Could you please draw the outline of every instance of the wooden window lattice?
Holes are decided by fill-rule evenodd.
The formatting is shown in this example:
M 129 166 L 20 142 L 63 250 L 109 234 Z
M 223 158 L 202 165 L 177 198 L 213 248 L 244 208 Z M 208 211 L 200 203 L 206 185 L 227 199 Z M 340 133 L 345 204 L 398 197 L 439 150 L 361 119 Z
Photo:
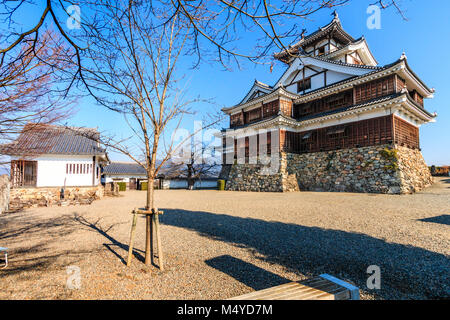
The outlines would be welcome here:
M 13 160 L 11 163 L 11 182 L 13 188 L 22 187 L 36 187 L 37 183 L 37 161 L 17 160 Z

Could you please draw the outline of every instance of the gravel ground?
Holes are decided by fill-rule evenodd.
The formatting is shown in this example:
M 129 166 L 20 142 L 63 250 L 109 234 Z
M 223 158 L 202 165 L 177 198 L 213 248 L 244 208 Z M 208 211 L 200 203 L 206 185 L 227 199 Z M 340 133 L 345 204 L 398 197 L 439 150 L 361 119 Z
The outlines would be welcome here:
M 0 216 L 0 246 L 10 247 L 10 266 L 0 271 L 0 299 L 223 299 L 284 283 L 326 273 L 351 281 L 361 288 L 362 299 L 421 299 L 450 297 L 449 273 L 450 269 L 450 178 L 440 178 L 434 186 L 418 194 L 402 196 L 341 193 L 322 193 L 306 192 L 286 194 L 174 190 L 157 191 L 156 196 L 159 206 L 165 212 L 161 219 L 161 234 L 167 269 L 163 273 L 154 267 L 147 267 L 142 263 L 144 246 L 144 218 L 139 218 L 136 237 L 136 256 L 130 269 L 124 265 L 127 253 L 131 220 L 131 209 L 144 204 L 145 192 L 127 191 L 122 197 L 99 200 L 89 206 L 37 208 Z M 368 265 L 378 265 L 381 269 L 381 290 L 371 290 L 366 287 Z M 81 288 L 73 290 L 66 287 L 68 265 L 80 267 Z

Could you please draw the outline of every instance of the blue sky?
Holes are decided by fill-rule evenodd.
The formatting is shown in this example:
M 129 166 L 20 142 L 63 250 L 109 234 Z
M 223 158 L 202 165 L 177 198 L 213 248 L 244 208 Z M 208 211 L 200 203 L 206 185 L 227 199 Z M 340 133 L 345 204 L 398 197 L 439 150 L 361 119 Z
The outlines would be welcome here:
M 365 36 L 371 49 L 381 66 L 397 60 L 404 51 L 407 55 L 409 64 L 427 85 L 436 89 L 435 99 L 425 101 L 425 106 L 428 111 L 438 113 L 437 122 L 421 126 L 421 148 L 427 164 L 450 165 L 450 111 L 449 106 L 450 98 L 449 81 L 450 69 L 449 56 L 450 20 L 447 15 L 450 10 L 450 1 L 445 0 L 423 1 L 401 1 L 408 21 L 404 21 L 394 9 L 383 10 L 381 16 L 381 29 L 369 30 L 365 22 L 369 16 L 366 12 L 368 4 L 375 1 L 351 1 L 350 4 L 337 9 L 344 29 L 354 37 Z M 179 65 L 179 74 L 183 74 L 187 83 L 186 98 L 199 96 L 205 99 L 214 98 L 215 104 L 198 103 L 194 108 L 199 111 L 194 118 L 200 120 L 203 114 L 211 110 L 219 110 L 223 107 L 233 105 L 240 101 L 256 79 L 271 85 L 275 83 L 286 67 L 283 63 L 276 63 L 273 72 L 269 73 L 269 65 L 257 65 L 243 61 L 243 69 L 224 70 L 221 66 L 214 64 L 203 64 L 199 69 L 191 70 L 188 59 Z M 126 136 L 132 134 L 121 116 L 96 105 L 90 98 L 79 100 L 78 113 L 68 121 L 71 125 L 91 127 L 98 127 L 100 131 Z M 298 20 L 289 22 L 299 24 L 300 28 L 306 28 L 309 33 L 326 24 L 332 19 L 331 10 L 322 10 L 310 21 Z M 112 160 L 128 160 L 123 155 L 111 154 Z M 192 127 L 192 117 L 182 124 L 189 129 Z M 252 34 L 246 36 L 246 46 Z M 226 122 L 222 125 L 226 128 Z

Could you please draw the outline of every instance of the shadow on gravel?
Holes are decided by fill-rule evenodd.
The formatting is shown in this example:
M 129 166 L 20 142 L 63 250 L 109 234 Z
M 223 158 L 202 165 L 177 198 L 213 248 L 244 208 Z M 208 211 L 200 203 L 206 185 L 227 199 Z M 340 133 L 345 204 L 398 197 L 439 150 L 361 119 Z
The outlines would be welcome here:
M 62 257 L 69 257 L 72 262 L 76 261 L 86 252 L 80 251 L 64 252 L 51 250 L 48 246 L 50 242 L 70 234 L 77 230 L 77 226 L 73 220 L 72 215 L 64 215 L 52 218 L 43 219 L 35 217 L 24 211 L 9 213 L 5 214 L 0 217 L 0 245 L 11 247 L 8 253 L 9 263 L 8 268 L 0 270 L 6 274 L 10 275 L 27 271 L 46 271 L 53 266 L 58 259 Z
M 367 279 L 370 275 L 366 273 L 368 266 L 377 264 L 381 269 L 381 290 L 369 290 L 379 298 L 388 299 L 436 299 L 450 297 L 448 278 L 449 277 L 450 263 L 447 256 L 420 248 L 388 242 L 363 234 L 270 221 L 212 213 L 169 209 L 162 209 L 166 213 L 160 218 L 163 224 L 184 228 L 198 232 L 202 236 L 252 250 L 259 259 L 284 266 L 289 270 L 310 277 L 326 273 L 354 282 L 361 289 L 369 292 L 366 286 Z M 226 273 L 234 276 L 237 280 L 259 289 L 266 280 L 267 287 L 282 283 L 281 279 L 274 278 L 271 273 L 259 271 L 257 279 L 249 272 L 244 271 L 250 267 L 242 265 L 226 270 L 226 257 L 206 264 L 214 263 Z
M 84 226 L 89 228 L 105 237 L 107 240 L 111 241 L 111 244 L 104 243 L 103 245 L 117 257 L 120 259 L 123 264 L 127 264 L 125 258 L 120 255 L 114 248 L 117 247 L 128 253 L 129 245 L 120 242 L 111 236 L 108 232 L 114 227 L 119 224 L 113 224 L 106 228 L 100 227 L 100 222 L 101 218 L 93 222 L 89 221 L 82 216 L 75 213 L 73 217 L 73 220 Z M 133 254 L 135 258 L 142 262 L 146 261 L 142 254 L 144 253 L 143 251 L 135 248 L 133 248 Z
M 450 226 L 450 215 L 439 215 L 441 216 L 429 217 L 431 218 L 418 219 L 418 221 L 435 223 L 439 224 L 448 225 Z
M 205 261 L 206 264 L 232 277 L 238 281 L 255 290 L 261 290 L 270 287 L 290 282 L 291 281 L 276 274 L 229 255 L 225 255 L 217 257 Z
M 42 235 L 47 235 L 53 237 L 58 237 L 66 235 L 75 231 L 72 219 L 70 215 L 65 215 L 54 218 L 42 219 L 31 217 L 24 212 L 18 213 L 8 213 L 1 216 L 0 223 L 0 241 L 4 243 L 4 240 L 15 240 L 21 237 L 32 237 Z

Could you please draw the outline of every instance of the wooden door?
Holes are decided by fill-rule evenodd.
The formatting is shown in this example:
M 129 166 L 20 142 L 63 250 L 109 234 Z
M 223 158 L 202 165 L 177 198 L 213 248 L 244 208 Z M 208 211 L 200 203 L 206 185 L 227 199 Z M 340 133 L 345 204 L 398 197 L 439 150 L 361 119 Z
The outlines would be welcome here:
M 130 178 L 129 185 L 129 189 L 132 190 L 136 190 L 137 185 L 136 180 L 136 178 Z

